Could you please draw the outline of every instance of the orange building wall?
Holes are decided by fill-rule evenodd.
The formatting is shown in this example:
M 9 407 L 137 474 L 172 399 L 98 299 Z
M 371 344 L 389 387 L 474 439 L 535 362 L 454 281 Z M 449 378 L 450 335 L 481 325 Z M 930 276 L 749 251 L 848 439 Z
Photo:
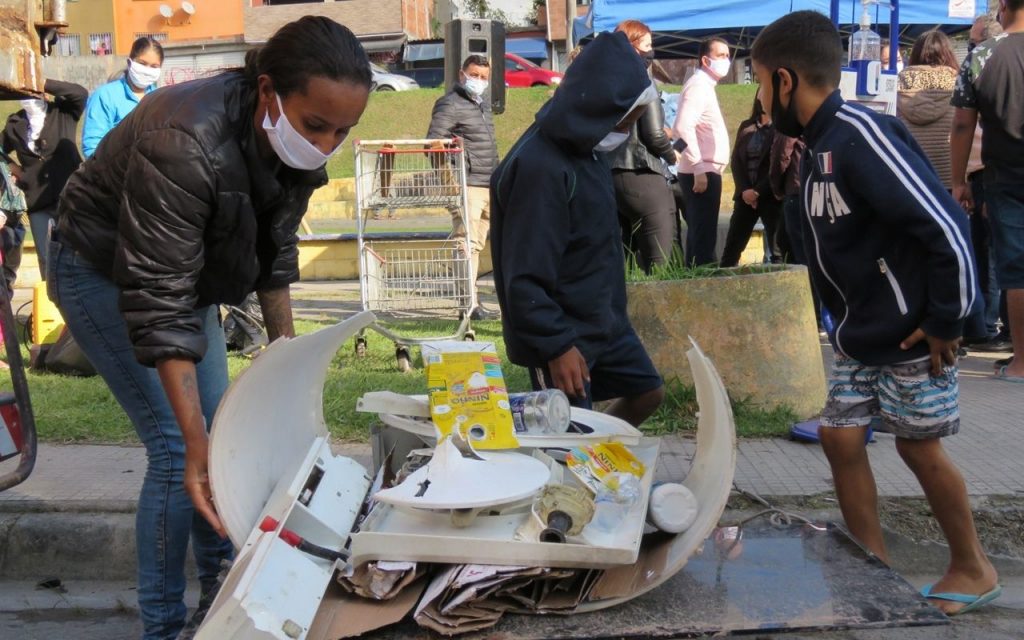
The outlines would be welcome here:
M 137 33 L 166 33 L 169 43 L 224 38 L 240 38 L 243 34 L 243 0 L 190 0 L 196 11 L 190 18 L 181 9 L 181 0 L 114 0 L 115 52 L 120 55 L 127 55 Z M 167 21 L 158 11 L 161 4 L 166 4 L 174 10 L 173 16 Z

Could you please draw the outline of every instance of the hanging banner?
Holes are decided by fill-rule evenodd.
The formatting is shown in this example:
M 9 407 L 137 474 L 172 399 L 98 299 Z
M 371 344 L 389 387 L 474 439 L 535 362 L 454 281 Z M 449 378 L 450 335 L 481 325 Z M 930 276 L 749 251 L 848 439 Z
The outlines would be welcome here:
M 975 0 L 949 0 L 948 16 L 951 18 L 974 18 L 976 14 L 976 9 Z

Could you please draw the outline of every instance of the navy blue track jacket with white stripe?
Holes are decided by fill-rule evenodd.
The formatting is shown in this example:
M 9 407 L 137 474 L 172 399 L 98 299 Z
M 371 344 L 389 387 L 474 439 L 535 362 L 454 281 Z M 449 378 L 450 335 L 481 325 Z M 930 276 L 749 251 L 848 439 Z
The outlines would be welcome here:
M 964 320 L 973 306 L 977 286 L 969 246 L 970 240 L 967 216 L 946 190 L 924 154 L 902 123 L 893 117 L 880 115 L 858 105 L 843 102 L 837 90 L 824 102 L 803 131 L 807 147 L 801 166 L 802 208 L 805 244 L 812 278 L 824 304 L 834 317 L 836 328 L 832 344 L 838 351 L 867 365 L 893 364 L 926 356 L 929 348 L 924 340 L 908 351 L 900 350 L 900 342 L 920 326 L 929 335 L 945 339 L 961 337 Z

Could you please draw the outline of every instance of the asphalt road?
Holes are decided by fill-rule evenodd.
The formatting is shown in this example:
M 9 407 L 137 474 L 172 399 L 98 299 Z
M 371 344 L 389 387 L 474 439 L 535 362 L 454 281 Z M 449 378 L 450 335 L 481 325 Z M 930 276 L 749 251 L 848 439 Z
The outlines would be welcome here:
M 119 613 L 108 610 L 98 611 L 78 609 L 0 613 L 0 638 L 12 640 L 53 640 L 57 639 L 90 640 L 112 640 L 138 638 L 141 634 L 141 625 L 133 612 Z M 743 635 L 748 640 L 1020 640 L 1024 635 L 1024 611 L 993 607 L 982 613 L 954 621 L 951 625 L 941 627 L 905 628 L 870 630 L 815 632 L 801 632 Z

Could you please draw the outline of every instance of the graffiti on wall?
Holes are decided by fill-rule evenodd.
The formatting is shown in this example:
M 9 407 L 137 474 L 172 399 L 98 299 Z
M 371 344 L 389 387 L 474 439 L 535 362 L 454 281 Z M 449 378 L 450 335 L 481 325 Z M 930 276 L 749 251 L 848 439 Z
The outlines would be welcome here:
M 173 67 L 164 70 L 163 81 L 164 86 L 174 85 L 193 80 L 210 77 L 218 74 L 227 69 L 236 68 L 233 66 L 219 66 L 217 67 L 208 67 L 199 69 L 191 67 Z

